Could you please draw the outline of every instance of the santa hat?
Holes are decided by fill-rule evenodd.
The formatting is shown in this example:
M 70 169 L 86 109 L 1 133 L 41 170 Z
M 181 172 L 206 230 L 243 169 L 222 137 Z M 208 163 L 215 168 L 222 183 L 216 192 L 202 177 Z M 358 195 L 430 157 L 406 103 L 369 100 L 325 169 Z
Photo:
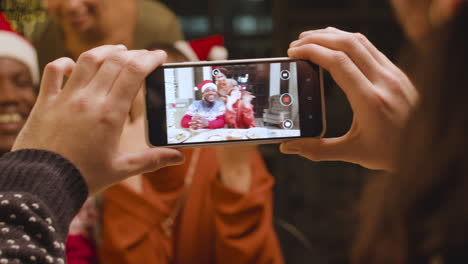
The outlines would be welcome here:
M 207 80 L 204 81 L 195 87 L 195 90 L 201 90 L 202 94 L 205 90 L 205 89 L 209 88 L 213 88 L 217 91 L 218 89 L 216 85 L 213 81 Z
M 36 51 L 31 43 L 18 33 L 13 30 L 4 14 L 0 12 L 0 57 L 4 57 L 16 60 L 22 63 L 28 67 L 31 73 L 34 84 L 39 84 L 39 69 L 37 59 L 37 55 Z
M 228 58 L 228 54 L 227 50 L 224 46 L 224 38 L 220 35 L 216 35 L 205 38 L 193 40 L 189 42 L 183 41 L 177 41 L 174 46 L 180 51 L 191 61 L 196 61 L 219 60 L 225 60 Z

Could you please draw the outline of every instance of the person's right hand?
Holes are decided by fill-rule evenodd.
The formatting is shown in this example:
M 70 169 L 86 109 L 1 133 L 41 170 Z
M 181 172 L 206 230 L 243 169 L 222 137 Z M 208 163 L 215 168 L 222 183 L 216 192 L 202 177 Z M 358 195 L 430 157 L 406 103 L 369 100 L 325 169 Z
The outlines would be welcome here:
M 354 115 L 353 123 L 349 131 L 343 137 L 321 139 L 313 138 L 287 142 L 281 145 L 282 152 L 289 154 L 297 154 L 316 161 L 337 160 L 356 163 L 368 168 L 374 169 L 395 170 L 395 157 L 399 147 L 402 129 L 405 125 L 411 111 L 418 101 L 418 94 L 408 77 L 385 56 L 373 46 L 367 38 L 360 34 L 349 33 L 333 28 L 303 32 L 297 41 L 293 42 L 289 50 L 290 57 L 309 60 L 318 64 L 330 72 L 335 81 L 344 91 L 351 105 Z
M 240 93 L 235 93 L 233 92 L 232 94 L 227 96 L 226 104 L 226 108 L 230 110 L 234 109 L 233 108 L 233 106 L 240 98 Z
M 195 130 L 207 128 L 209 125 L 209 123 L 207 119 L 202 116 L 201 116 L 198 114 L 197 114 L 193 116 L 191 122 L 189 122 L 190 128 Z
M 45 69 L 37 102 L 30 116 L 18 137 L 13 147 L 13 151 L 21 149 L 42 149 L 57 153 L 69 160 L 78 168 L 88 185 L 90 195 L 114 183 L 133 175 L 156 170 L 166 166 L 178 164 L 183 161 L 183 155 L 178 151 L 173 149 L 155 148 L 132 153 L 126 152 L 119 152 L 119 142 L 125 121 L 133 101 L 144 81 L 145 77 L 165 60 L 165 53 L 160 51 L 128 51 L 124 46 L 102 46 L 83 53 L 79 58 L 76 64 L 70 59 L 66 58 L 59 59 L 47 65 Z M 64 75 L 72 74 L 62 90 Z
M 190 122 L 189 123 L 190 128 L 196 130 L 200 129 L 201 128 L 199 122 L 200 116 L 197 114 L 195 114 L 192 118 Z

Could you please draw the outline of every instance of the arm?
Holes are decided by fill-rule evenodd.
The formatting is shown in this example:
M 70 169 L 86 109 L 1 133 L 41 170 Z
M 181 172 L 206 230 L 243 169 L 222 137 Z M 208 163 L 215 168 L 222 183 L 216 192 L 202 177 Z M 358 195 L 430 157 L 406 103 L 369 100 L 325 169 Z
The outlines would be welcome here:
M 69 223 L 87 197 L 87 186 L 77 169 L 69 162 L 60 156 L 50 152 L 38 150 L 22 150 L 5 154 L 0 160 L 1 177 L 0 182 L 0 220 L 1 224 L 0 229 L 2 238 L 0 242 L 1 257 L 12 261 L 17 258 L 20 263 L 65 263 L 65 241 Z
M 255 117 L 253 107 L 252 105 L 248 106 L 243 105 L 241 112 L 243 123 L 245 124 L 246 128 L 251 128 L 256 127 L 255 121 Z
M 51 63 L 45 68 L 39 95 L 32 111 L 16 140 L 11 153 L 5 154 L 0 160 L 0 230 L 2 237 L 0 241 L 0 262 L 23 263 L 64 263 L 65 249 L 64 243 L 71 219 L 82 205 L 89 192 L 94 193 L 130 176 L 155 170 L 168 165 L 180 163 L 183 158 L 180 152 L 160 149 L 148 149 L 135 153 L 118 153 L 119 141 L 126 117 L 130 110 L 131 102 L 138 92 L 145 77 L 164 61 L 164 54 L 160 52 L 138 51 L 128 51 L 122 46 L 103 46 L 84 53 L 76 63 L 69 59 L 63 58 Z M 64 75 L 71 75 L 62 90 Z M 110 63 L 109 71 L 102 71 L 100 67 L 108 67 Z
M 237 126 L 236 120 L 237 118 L 237 109 L 232 107 L 226 107 L 225 118 L 225 122 L 228 126 L 230 128 L 236 128 Z
M 224 115 L 220 115 L 222 116 L 218 116 L 215 120 L 211 121 L 209 121 L 209 125 L 208 128 L 210 129 L 214 129 L 223 128 L 225 124 L 225 119 Z
M 192 116 L 188 115 L 184 115 L 184 116 L 181 121 L 181 127 L 184 128 L 188 128 L 190 127 L 190 123 L 192 120 Z
M 259 153 L 251 147 L 250 151 L 236 151 L 241 154 L 237 158 L 227 154 L 218 152 L 218 157 L 221 168 L 220 181 L 215 181 L 212 186 L 213 194 L 213 200 L 215 204 L 216 247 L 216 263 L 284 263 L 281 251 L 273 226 L 272 201 L 272 189 L 274 182 L 273 177 L 269 174 Z M 237 163 L 243 159 L 245 164 Z M 235 172 L 229 175 L 229 171 Z

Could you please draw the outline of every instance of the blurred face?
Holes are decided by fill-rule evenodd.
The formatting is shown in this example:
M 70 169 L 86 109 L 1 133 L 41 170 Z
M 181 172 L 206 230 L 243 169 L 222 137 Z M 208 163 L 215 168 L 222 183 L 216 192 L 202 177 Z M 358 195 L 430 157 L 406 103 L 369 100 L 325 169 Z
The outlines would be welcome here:
M 58 23 L 66 30 L 73 30 L 82 33 L 97 27 L 103 7 L 103 2 L 108 0 L 44 0 L 46 9 L 51 16 L 58 20 Z
M 24 124 L 35 102 L 36 97 L 30 72 L 28 68 L 23 64 L 15 60 L 4 58 L 0 58 L 0 153 L 9 151 L 13 145 L 14 141 Z
M 221 72 L 220 72 L 215 76 L 216 82 L 217 83 L 215 84 L 220 85 L 224 87 L 227 86 L 227 79 L 225 75 Z
M 407 34 L 411 40 L 417 44 L 422 44 L 428 35 L 430 30 L 431 26 L 429 18 L 429 11 L 431 4 L 431 0 L 391 0 L 392 3 L 396 11 L 398 17 Z
M 209 87 L 204 90 L 203 95 L 204 100 L 211 103 L 212 102 L 214 102 L 217 98 L 217 90 L 214 88 Z

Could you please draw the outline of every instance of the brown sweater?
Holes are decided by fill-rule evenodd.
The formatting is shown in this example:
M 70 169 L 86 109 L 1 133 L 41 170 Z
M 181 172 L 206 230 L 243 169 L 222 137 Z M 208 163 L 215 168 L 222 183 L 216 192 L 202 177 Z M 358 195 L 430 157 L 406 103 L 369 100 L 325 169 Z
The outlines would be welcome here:
M 224 186 L 218 178 L 220 168 L 217 164 L 215 150 L 211 149 L 202 149 L 194 176 L 181 210 L 174 225 L 173 234 L 168 236 L 162 227 L 163 221 L 170 215 L 180 198 L 184 189 L 184 179 L 191 162 L 180 166 L 166 168 L 144 178 L 144 195 L 137 194 L 124 185 L 117 185 L 109 189 L 104 196 L 102 215 L 102 240 L 99 253 L 100 263 L 105 264 L 175 263 L 207 264 L 212 263 L 236 264 L 253 263 L 284 263 L 281 252 L 272 223 L 272 188 L 274 181 L 271 175 L 267 172 L 262 159 L 258 153 L 253 154 L 251 166 L 252 170 L 252 180 L 251 191 L 246 194 L 238 193 Z M 190 162 L 192 150 L 185 150 L 186 157 Z

